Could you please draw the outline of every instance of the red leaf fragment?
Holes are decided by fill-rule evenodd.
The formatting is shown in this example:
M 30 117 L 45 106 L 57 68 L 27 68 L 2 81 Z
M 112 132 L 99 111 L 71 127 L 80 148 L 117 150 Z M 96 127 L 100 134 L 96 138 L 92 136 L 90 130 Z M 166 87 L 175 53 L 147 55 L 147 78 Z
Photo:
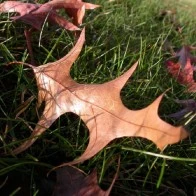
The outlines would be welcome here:
M 196 49 L 193 47 L 184 46 L 180 51 L 176 53 L 174 57 L 173 57 L 169 60 L 166 61 L 166 66 L 168 71 L 179 83 L 188 87 L 188 92 L 196 92 L 196 84 L 194 79 L 194 75 L 195 67 L 192 65 L 195 61 L 196 63 L 196 57 L 195 57 L 191 54 L 190 53 L 191 50 Z M 174 60 L 177 56 L 179 58 L 177 63 Z
M 178 82 L 185 85 L 189 85 L 190 83 L 194 83 L 193 74 L 193 68 L 190 63 L 190 59 L 188 59 L 186 64 L 184 68 L 181 68 L 181 65 L 179 63 L 175 63 L 171 61 L 167 61 L 167 66 L 168 72 L 172 74 L 174 78 L 176 78 Z
M 38 67 L 31 66 L 35 74 L 39 91 L 38 98 L 38 103 L 41 104 L 44 100 L 45 104 L 45 108 L 41 117 L 30 138 L 15 150 L 13 152 L 17 154 L 23 151 L 32 145 L 40 134 L 46 131 L 59 116 L 68 112 L 72 112 L 78 115 L 83 121 L 89 129 L 89 143 L 84 153 L 76 160 L 68 164 L 74 164 L 82 162 L 92 157 L 105 147 L 108 143 L 117 138 L 125 137 L 144 137 L 154 142 L 157 146 L 161 150 L 168 145 L 178 142 L 189 135 L 187 131 L 181 126 L 175 127 L 160 119 L 158 115 L 158 108 L 163 95 L 159 96 L 155 101 L 145 108 L 137 111 L 130 110 L 124 106 L 121 100 L 120 92 L 126 82 L 136 69 L 138 63 L 136 63 L 127 71 L 119 77 L 109 82 L 101 84 L 80 84 L 73 80 L 70 75 L 70 70 L 72 65 L 79 55 L 84 43 L 85 37 L 85 32 L 83 30 L 76 44 L 70 52 L 63 58 L 55 62 L 45 64 Z

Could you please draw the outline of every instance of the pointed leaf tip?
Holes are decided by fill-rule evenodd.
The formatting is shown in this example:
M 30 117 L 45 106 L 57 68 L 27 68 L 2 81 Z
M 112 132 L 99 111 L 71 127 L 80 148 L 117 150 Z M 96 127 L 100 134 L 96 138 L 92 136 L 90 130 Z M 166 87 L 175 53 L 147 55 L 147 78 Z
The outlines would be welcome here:
M 138 61 L 135 63 L 133 63 L 135 64 L 130 67 L 132 68 L 129 68 L 126 72 L 115 79 L 109 82 L 107 82 L 111 85 L 116 87 L 120 90 L 121 90 L 127 81 L 132 75 L 136 69 L 138 65 Z

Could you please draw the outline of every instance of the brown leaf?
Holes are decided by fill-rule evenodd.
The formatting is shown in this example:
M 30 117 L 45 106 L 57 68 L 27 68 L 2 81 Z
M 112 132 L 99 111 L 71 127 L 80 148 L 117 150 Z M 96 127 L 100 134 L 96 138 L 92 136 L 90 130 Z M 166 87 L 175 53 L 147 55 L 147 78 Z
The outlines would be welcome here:
M 4 1 L 4 2 L 0 4 L 0 12 L 7 12 L 11 13 L 15 12 L 20 14 L 20 16 L 23 16 L 30 13 L 31 12 L 39 8 L 39 4 L 25 3 L 23 3 L 19 1 Z
M 13 151 L 16 155 L 31 146 L 38 136 L 51 126 L 54 121 L 61 115 L 67 112 L 72 112 L 78 115 L 85 123 L 89 130 L 89 143 L 87 148 L 80 158 L 70 163 L 71 164 L 75 164 L 91 158 L 93 156 L 106 146 L 109 142 L 117 138 L 124 137 L 144 137 L 154 142 L 158 148 L 162 149 L 169 144 L 172 144 L 180 141 L 188 136 L 187 132 L 182 126 L 175 127 L 161 120 L 158 115 L 158 108 L 163 95 L 159 96 L 154 102 L 145 108 L 137 111 L 130 110 L 123 105 L 120 96 L 120 92 L 126 82 L 136 69 L 138 63 L 136 63 L 127 71 L 119 77 L 109 82 L 101 84 L 80 84 L 74 81 L 70 76 L 70 68 L 77 58 L 82 48 L 84 42 L 85 32 L 83 30 L 76 44 L 70 52 L 63 58 L 55 62 L 42 65 L 38 67 L 31 66 L 35 74 L 39 91 L 39 105 L 45 100 L 45 109 L 30 139 Z
M 0 13 L 3 12 L 15 12 L 19 14 L 19 16 L 10 17 L 12 18 L 10 19 L 16 20 L 20 20 L 30 25 L 38 30 L 40 30 L 46 18 L 49 22 L 57 24 L 62 27 L 71 31 L 79 30 L 79 28 L 73 24 L 57 14 L 56 10 L 59 9 L 65 9 L 70 17 L 72 17 L 74 22 L 76 25 L 81 24 L 85 13 L 85 9 L 93 9 L 99 7 L 99 5 L 89 4 L 91 3 L 85 3 L 79 0 L 54 0 L 48 2 L 44 4 L 38 4 L 26 3 L 15 1 L 6 1 L 0 4 Z
M 100 7 L 100 5 L 91 4 L 91 3 L 82 2 L 82 0 L 53 0 L 42 6 L 45 7 L 43 6 L 49 7 L 46 10 L 52 9 L 59 9 L 64 8 L 67 14 L 73 19 L 73 23 L 76 25 L 78 25 L 82 24 L 83 18 L 85 13 L 85 9 L 94 9 Z
M 10 18 L 13 20 L 20 20 L 26 23 L 39 30 L 40 30 L 45 18 L 44 16 L 33 16 L 31 12 L 39 8 L 39 6 L 38 4 L 24 3 L 17 1 L 6 1 L 0 4 L 0 13 L 7 13 L 5 12 L 12 13 L 17 13 L 20 15 L 18 16 L 14 16 Z
M 27 43 L 27 48 L 29 52 L 31 60 L 31 64 L 34 65 L 36 64 L 34 59 L 33 50 L 31 44 L 31 34 L 35 29 L 37 30 L 41 30 L 42 26 L 46 20 L 53 24 L 57 24 L 61 27 L 68 30 L 73 31 L 80 30 L 76 25 L 81 24 L 85 13 L 85 9 L 94 9 L 100 6 L 98 5 L 97 5 L 89 3 L 85 3 L 80 0 L 54 0 L 48 2 L 44 4 L 39 4 L 25 3 L 17 1 L 6 1 L 0 4 L 0 13 L 5 12 L 14 13 L 12 12 L 19 14 L 19 15 L 11 17 L 11 19 L 15 21 L 19 20 L 32 26 L 32 27 L 34 27 L 29 30 L 25 30 L 25 35 Z M 59 9 L 64 9 L 67 13 L 73 20 L 74 24 L 68 21 L 63 17 L 60 15 L 55 11 Z
M 108 190 L 105 191 L 101 189 L 98 185 L 97 178 L 97 173 L 95 169 L 91 174 L 87 176 L 84 172 L 75 167 L 71 166 L 66 166 L 64 167 L 58 168 L 56 171 L 57 176 L 57 180 L 53 194 L 53 196 L 60 196 L 64 195 L 69 196 L 95 196 L 93 195 L 100 196 L 105 196 L 109 195 L 113 185 L 116 179 L 117 175 L 116 174 L 113 180 L 113 181 Z

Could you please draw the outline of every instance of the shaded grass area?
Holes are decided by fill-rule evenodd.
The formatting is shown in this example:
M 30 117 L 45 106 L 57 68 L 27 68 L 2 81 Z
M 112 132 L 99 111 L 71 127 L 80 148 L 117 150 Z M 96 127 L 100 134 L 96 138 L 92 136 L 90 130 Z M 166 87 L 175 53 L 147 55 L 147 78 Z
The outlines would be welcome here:
M 102 5 L 100 9 L 88 11 L 83 25 L 86 29 L 86 44 L 71 71 L 72 78 L 81 83 L 101 83 L 112 80 L 126 71 L 133 63 L 139 59 L 139 67 L 123 89 L 121 95 L 123 103 L 130 109 L 141 109 L 148 105 L 159 95 L 170 88 L 161 104 L 159 112 L 161 118 L 175 125 L 186 125 L 189 119 L 178 121 L 167 118 L 167 114 L 173 113 L 179 110 L 180 106 L 175 103 L 173 99 L 186 99 L 195 98 L 195 94 L 185 93 L 185 87 L 178 84 L 166 71 L 164 65 L 165 60 L 172 55 L 165 48 L 165 43 L 170 43 L 174 49 L 179 49 L 183 45 L 196 45 L 195 27 L 196 23 L 195 17 L 182 10 L 187 9 L 180 4 L 179 8 L 170 14 L 163 15 L 164 11 L 171 10 L 172 2 L 153 0 L 118 0 L 111 2 L 100 0 L 91 2 Z M 71 161 L 82 154 L 88 143 L 88 131 L 82 121 L 75 115 L 70 113 L 62 116 L 46 131 L 32 147 L 17 156 L 12 156 L 11 151 L 28 137 L 35 126 L 41 112 L 36 109 L 37 95 L 37 89 L 33 75 L 30 69 L 21 65 L 5 66 L 12 61 L 23 61 L 30 62 L 23 31 L 28 26 L 21 23 L 10 23 L 7 14 L 0 14 L 0 33 L 0 128 L 0 139 L 1 143 L 0 150 L 2 154 L 0 160 L 0 187 L 4 195 L 48 195 L 47 191 L 53 188 L 53 175 L 47 178 L 46 174 L 53 167 L 65 162 Z M 193 195 L 196 185 L 196 145 L 195 122 L 191 121 L 186 127 L 192 133 L 189 138 L 177 144 L 168 147 L 161 153 L 153 143 L 144 139 L 136 138 L 123 138 L 115 140 L 93 158 L 76 166 L 88 173 L 97 167 L 100 187 L 107 188 L 111 182 L 117 168 L 117 158 L 121 156 L 119 176 L 113 188 L 112 195 Z M 74 35 L 55 26 L 45 24 L 42 34 L 35 32 L 32 39 L 35 61 L 39 65 L 56 60 L 67 54 L 74 44 Z M 21 104 L 30 98 L 23 113 L 19 114 Z

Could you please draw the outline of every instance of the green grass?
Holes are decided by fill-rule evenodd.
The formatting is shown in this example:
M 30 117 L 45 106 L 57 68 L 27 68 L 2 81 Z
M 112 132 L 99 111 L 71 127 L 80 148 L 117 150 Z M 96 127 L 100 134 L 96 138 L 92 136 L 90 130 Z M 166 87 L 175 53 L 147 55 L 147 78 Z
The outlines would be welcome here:
M 167 118 L 168 114 L 178 111 L 181 107 L 175 103 L 174 99 L 186 99 L 195 98 L 195 94 L 185 93 L 185 87 L 177 83 L 167 72 L 164 65 L 165 60 L 170 56 L 168 51 L 163 50 L 163 46 L 166 39 L 175 48 L 180 48 L 184 45 L 196 45 L 195 27 L 196 23 L 194 12 L 195 6 L 188 3 L 154 0 L 117 0 L 113 2 L 102 0 L 92 1 L 103 6 L 99 9 L 87 12 L 83 25 L 86 29 L 86 42 L 81 54 L 71 70 L 72 77 L 80 83 L 101 83 L 112 80 L 126 71 L 135 62 L 139 59 L 139 66 L 136 71 L 121 92 L 122 101 L 129 109 L 140 109 L 150 104 L 155 98 L 166 90 L 170 89 L 161 103 L 159 114 L 161 118 L 175 125 L 184 125 L 189 119 L 178 121 Z M 30 127 L 34 127 L 38 119 L 38 114 L 36 110 L 37 94 L 37 87 L 31 70 L 25 66 L 19 65 L 6 66 L 9 62 L 18 61 L 30 62 L 23 31 L 28 26 L 21 23 L 11 23 L 8 19 L 8 14 L 0 14 L 0 132 L 0 189 L 7 195 L 41 195 L 43 184 L 48 185 L 46 174 L 53 167 L 65 162 L 71 161 L 82 154 L 88 143 L 88 131 L 82 121 L 74 114 L 66 114 L 62 116 L 27 150 L 17 156 L 11 155 L 10 151 L 28 137 L 31 132 Z M 111 195 L 193 195 L 196 184 L 196 125 L 192 120 L 186 127 L 192 133 L 189 138 L 177 144 L 169 146 L 163 152 L 159 151 L 152 142 L 139 138 L 123 138 L 113 141 L 104 149 L 91 159 L 76 166 L 88 173 L 96 166 L 98 173 L 98 179 L 101 187 L 108 188 L 117 169 L 117 159 L 120 155 L 120 167 L 119 176 L 113 188 Z M 45 24 L 41 35 L 37 32 L 33 34 L 33 47 L 36 63 L 39 65 L 56 60 L 67 54 L 74 44 L 74 38 L 73 34 L 57 27 Z M 30 96 L 34 97 L 24 112 L 16 118 L 22 100 L 27 100 Z M 175 18 L 173 23 L 173 15 L 169 15 L 163 18 L 160 17 L 161 10 L 176 9 Z M 176 30 L 179 26 L 182 30 L 181 34 Z

